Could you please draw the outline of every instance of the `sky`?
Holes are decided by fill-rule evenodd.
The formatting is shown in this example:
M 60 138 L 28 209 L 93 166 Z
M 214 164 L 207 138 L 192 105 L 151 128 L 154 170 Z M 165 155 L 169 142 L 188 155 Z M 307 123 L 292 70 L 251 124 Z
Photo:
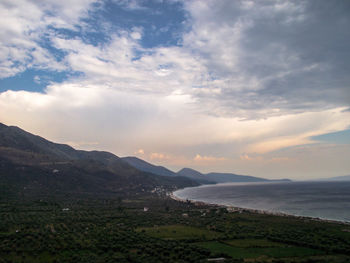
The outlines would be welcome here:
M 167 0 L 111 0 L 107 1 L 81 0 L 1 0 L 0 6 L 0 123 L 16 126 L 56 142 L 68 144 L 78 149 L 110 151 L 119 156 L 136 156 L 152 163 L 165 166 L 175 171 L 187 166 L 203 172 L 230 172 L 270 178 L 288 178 L 300 180 L 346 175 L 350 173 L 350 2 L 346 0 L 333 1 L 323 0 L 297 1 Z

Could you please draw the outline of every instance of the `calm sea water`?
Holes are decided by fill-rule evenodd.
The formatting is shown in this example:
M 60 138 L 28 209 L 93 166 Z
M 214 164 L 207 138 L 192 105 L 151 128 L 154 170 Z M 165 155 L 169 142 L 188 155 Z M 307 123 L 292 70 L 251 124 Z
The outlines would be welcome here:
M 210 185 L 182 189 L 175 192 L 174 195 L 182 199 L 186 199 L 205 202 L 238 207 L 262 210 L 273 212 L 280 212 L 293 215 L 313 217 L 334 220 L 350 222 L 350 182 L 286 182 L 282 183 L 252 183 L 242 184 L 242 183 Z

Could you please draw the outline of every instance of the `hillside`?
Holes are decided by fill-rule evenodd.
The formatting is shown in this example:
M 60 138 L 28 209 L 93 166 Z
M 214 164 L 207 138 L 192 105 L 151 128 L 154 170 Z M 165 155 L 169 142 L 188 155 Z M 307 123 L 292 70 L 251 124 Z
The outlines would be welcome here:
M 212 172 L 212 173 L 203 174 L 195 170 L 188 168 L 183 168 L 176 174 L 183 176 L 196 180 L 202 180 L 210 182 L 218 183 L 237 182 L 259 182 L 270 181 L 267 179 L 256 177 L 243 175 L 239 175 L 231 173 L 216 173 Z
M 216 181 L 212 180 L 201 173 L 193 169 L 189 168 L 184 168 L 177 172 L 177 174 L 185 177 L 190 178 L 197 181 L 197 182 L 205 184 L 212 184 L 217 183 Z
M 145 172 L 149 172 L 155 174 L 165 176 L 175 176 L 178 175 L 174 172 L 162 166 L 157 166 L 149 163 L 143 160 L 136 157 L 122 157 L 121 159 L 137 169 Z
M 0 124 L 0 187 L 7 190 L 0 193 L 3 195 L 13 195 L 24 194 L 28 195 L 77 193 L 121 194 L 122 195 L 139 194 L 143 192 L 149 192 L 156 188 L 160 188 L 171 190 L 183 187 L 198 185 L 193 180 L 179 176 L 167 177 L 141 171 L 131 166 L 113 154 L 108 152 L 76 150 L 68 145 L 53 143 L 41 137 L 29 133 L 17 127 Z
M 240 175 L 229 173 L 217 173 L 214 172 L 206 174 L 207 177 L 219 183 L 232 182 L 262 182 L 269 181 L 268 179 L 251 176 L 244 175 Z
M 200 184 L 228 183 L 229 182 L 255 182 L 278 181 L 291 181 L 287 179 L 277 180 L 268 180 L 268 179 L 251 176 L 243 175 L 239 175 L 231 173 L 219 173 L 215 172 L 203 174 L 193 169 L 189 168 L 184 168 L 179 171 L 175 173 L 168 169 L 162 166 L 158 166 L 154 165 L 136 157 L 123 157 L 119 159 L 121 159 L 137 169 L 142 171 L 164 176 L 176 176 L 176 175 L 185 177 L 193 180 Z

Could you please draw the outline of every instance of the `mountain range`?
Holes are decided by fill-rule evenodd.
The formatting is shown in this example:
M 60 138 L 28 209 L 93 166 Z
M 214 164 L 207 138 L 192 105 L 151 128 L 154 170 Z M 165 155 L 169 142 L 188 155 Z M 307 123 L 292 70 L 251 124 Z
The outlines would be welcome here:
M 289 179 L 271 180 L 266 179 L 252 176 L 244 175 L 239 175 L 232 173 L 221 173 L 213 172 L 205 174 L 199 172 L 193 169 L 189 168 L 184 168 L 177 172 L 174 172 L 162 166 L 158 166 L 154 165 L 136 157 L 122 157 L 121 159 L 137 169 L 159 175 L 172 176 L 183 176 L 189 178 L 198 182 L 198 183 L 205 184 L 223 183 L 236 182 L 257 182 L 280 181 L 290 181 Z
M 86 151 L 76 150 L 68 145 L 53 143 L 41 137 L 29 133 L 17 127 L 4 125 L 0 123 L 0 190 L 1 188 L 0 197 L 18 194 L 18 193 L 31 195 L 73 193 L 101 193 L 106 194 L 110 193 L 124 195 L 153 191 L 156 188 L 162 188 L 170 190 L 188 186 L 196 186 L 198 183 L 188 178 L 179 176 L 170 177 L 157 175 L 139 170 L 130 165 L 112 153 L 100 151 Z
M 350 175 L 347 175 L 343 176 L 339 176 L 328 178 L 324 178 L 316 180 L 318 181 L 350 181 Z
M 262 182 L 271 180 L 245 175 L 239 175 L 231 173 L 212 173 L 204 174 L 189 168 L 184 168 L 176 173 L 162 166 L 157 166 L 135 157 L 126 157 L 120 158 L 112 153 L 101 151 L 89 151 L 77 150 L 68 145 L 55 143 L 27 132 L 15 126 L 7 126 L 0 123 L 0 186 L 3 190 L 0 194 L 9 195 L 19 193 L 23 194 L 27 193 L 36 194 L 47 193 L 51 194 L 74 193 L 115 193 L 123 195 L 154 191 L 155 187 L 169 191 L 180 188 L 202 184 L 207 184 L 231 182 Z

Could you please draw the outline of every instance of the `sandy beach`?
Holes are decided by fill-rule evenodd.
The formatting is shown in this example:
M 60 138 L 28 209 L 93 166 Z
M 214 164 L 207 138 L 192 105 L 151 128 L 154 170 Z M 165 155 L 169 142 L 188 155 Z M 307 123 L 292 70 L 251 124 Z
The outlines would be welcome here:
M 306 221 L 316 221 L 332 223 L 340 224 L 345 225 L 350 225 L 350 222 L 341 221 L 335 220 L 324 219 L 320 218 L 303 216 L 294 215 L 280 212 L 274 212 L 266 210 L 253 209 L 241 207 L 232 206 L 213 203 L 208 203 L 206 202 L 187 199 L 183 199 L 173 194 L 177 191 L 182 189 L 179 189 L 170 193 L 168 196 L 172 199 L 177 201 L 186 203 L 189 202 L 195 205 L 196 206 L 204 206 L 202 205 L 210 206 L 218 208 L 225 208 L 230 213 L 241 213 L 245 212 L 258 214 L 262 214 L 274 216 L 289 217 L 295 218 Z

